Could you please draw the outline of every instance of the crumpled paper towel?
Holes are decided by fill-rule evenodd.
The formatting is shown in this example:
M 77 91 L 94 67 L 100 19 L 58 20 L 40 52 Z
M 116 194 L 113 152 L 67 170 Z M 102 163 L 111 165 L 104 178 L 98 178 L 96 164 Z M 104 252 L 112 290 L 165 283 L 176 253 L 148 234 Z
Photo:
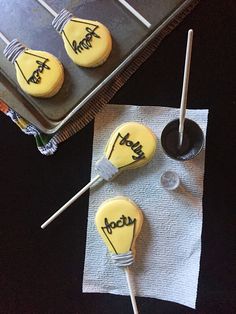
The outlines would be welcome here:
M 95 120 L 93 150 L 92 169 L 91 177 L 95 176 L 95 163 L 103 154 L 103 150 L 110 135 L 116 127 L 125 122 L 134 121 L 142 123 L 150 127 L 157 136 L 158 140 L 158 148 L 153 160 L 147 165 L 137 169 L 124 171 L 111 182 L 104 182 L 92 188 L 90 192 L 85 261 L 83 283 L 83 292 L 109 293 L 123 295 L 129 295 L 125 274 L 123 270 L 115 266 L 111 260 L 109 252 L 98 234 L 94 221 L 95 213 L 102 202 L 109 198 L 121 195 L 131 198 L 142 210 L 144 215 L 144 221 L 142 229 L 136 243 L 136 258 L 134 263 L 130 268 L 136 296 L 149 297 L 173 301 L 195 309 L 198 282 L 201 247 L 202 213 L 203 180 L 204 174 L 204 150 L 193 160 L 184 162 L 172 160 L 162 152 L 160 141 L 161 132 L 168 122 L 179 117 L 179 109 L 161 107 L 120 105 L 107 105 L 102 112 L 97 115 Z M 160 175 L 167 170 L 172 170 L 177 172 L 181 180 L 181 186 L 179 190 L 170 192 L 163 189 L 160 184 Z M 186 117 L 196 121 L 206 136 L 208 110 L 187 110 Z

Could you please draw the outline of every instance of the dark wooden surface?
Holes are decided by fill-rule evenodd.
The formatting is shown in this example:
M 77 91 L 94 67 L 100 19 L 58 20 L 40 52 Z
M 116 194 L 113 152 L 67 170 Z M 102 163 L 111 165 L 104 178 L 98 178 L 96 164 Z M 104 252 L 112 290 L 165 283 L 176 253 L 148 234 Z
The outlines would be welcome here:
M 42 156 L 37 150 L 32 137 L 24 135 L 8 118 L 1 114 L 0 119 L 0 273 L 0 313 L 28 314 L 35 313 L 122 314 L 132 313 L 130 298 L 105 294 L 82 294 L 82 278 L 85 246 L 88 193 L 75 203 L 59 218 L 43 232 L 39 227 L 42 222 L 89 180 L 93 126 L 92 123 L 59 147 L 55 155 L 48 157 Z M 186 37 L 188 28 L 194 28 L 194 39 L 189 94 L 189 108 L 210 108 L 207 138 L 206 163 L 203 204 L 204 212 L 201 264 L 196 311 L 174 303 L 146 298 L 137 298 L 138 307 L 141 313 L 202 313 L 215 313 L 230 314 L 236 313 L 235 260 L 235 208 L 235 153 L 236 139 L 235 128 L 236 106 L 235 83 L 236 57 L 236 4 L 234 0 L 218 1 L 201 1 L 197 8 L 164 40 L 158 49 L 117 94 L 111 102 L 116 103 L 157 105 L 178 107 L 180 102 Z

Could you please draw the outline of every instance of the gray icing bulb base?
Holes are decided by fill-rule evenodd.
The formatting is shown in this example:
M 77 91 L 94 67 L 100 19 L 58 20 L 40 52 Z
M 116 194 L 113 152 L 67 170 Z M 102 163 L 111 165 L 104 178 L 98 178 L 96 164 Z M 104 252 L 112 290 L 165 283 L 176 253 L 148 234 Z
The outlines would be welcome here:
M 52 22 L 52 26 L 61 34 L 66 24 L 73 16 L 70 12 L 65 9 L 64 9 L 59 12 L 59 13 L 54 19 Z
M 133 251 L 129 251 L 129 252 L 121 254 L 112 254 L 111 256 L 112 260 L 116 266 L 121 267 L 127 267 L 133 264 L 134 260 L 134 256 L 132 252 Z
M 25 51 L 26 47 L 16 39 L 13 39 L 5 48 L 3 52 L 4 56 L 11 62 L 14 63 L 18 56 L 24 51 Z

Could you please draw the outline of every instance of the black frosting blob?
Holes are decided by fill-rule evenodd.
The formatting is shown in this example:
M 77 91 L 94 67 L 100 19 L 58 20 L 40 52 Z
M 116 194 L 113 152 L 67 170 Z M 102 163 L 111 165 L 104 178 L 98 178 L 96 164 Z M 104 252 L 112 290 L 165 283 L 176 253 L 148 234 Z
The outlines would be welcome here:
M 197 123 L 189 119 L 185 119 L 184 125 L 183 140 L 181 148 L 178 144 L 179 142 L 179 119 L 176 119 L 167 124 L 163 130 L 161 136 L 161 141 L 162 147 L 165 153 L 170 157 L 175 160 L 184 161 L 192 159 L 202 150 L 204 142 L 204 135 L 202 130 Z

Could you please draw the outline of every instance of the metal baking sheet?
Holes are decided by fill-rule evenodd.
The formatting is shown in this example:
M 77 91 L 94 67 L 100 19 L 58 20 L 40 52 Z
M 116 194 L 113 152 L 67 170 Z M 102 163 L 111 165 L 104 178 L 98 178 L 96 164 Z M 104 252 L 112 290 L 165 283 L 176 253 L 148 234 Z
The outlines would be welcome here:
M 58 57 L 64 65 L 65 79 L 62 89 L 54 97 L 46 99 L 34 98 L 22 92 L 16 81 L 14 66 L 0 53 L 0 68 L 1 72 L 0 97 L 4 100 L 15 110 L 45 133 L 53 133 L 62 126 L 87 102 L 147 44 L 167 22 L 166 20 L 188 5 L 192 1 L 172 0 L 127 1 L 135 8 L 153 25 L 150 29 L 146 27 L 122 5 L 118 1 L 106 0 L 68 1 L 49 0 L 45 1 L 57 12 L 65 8 L 80 18 L 100 21 L 107 26 L 111 33 L 113 42 L 113 49 L 108 59 L 102 66 L 90 69 L 79 67 L 72 62 L 66 54 L 61 36 L 50 26 L 53 19 L 52 15 L 35 0 L 1 0 L 0 21 L 0 30 L 11 40 L 16 38 L 31 49 L 48 51 Z M 0 42 L 0 52 L 4 50 L 5 44 Z

